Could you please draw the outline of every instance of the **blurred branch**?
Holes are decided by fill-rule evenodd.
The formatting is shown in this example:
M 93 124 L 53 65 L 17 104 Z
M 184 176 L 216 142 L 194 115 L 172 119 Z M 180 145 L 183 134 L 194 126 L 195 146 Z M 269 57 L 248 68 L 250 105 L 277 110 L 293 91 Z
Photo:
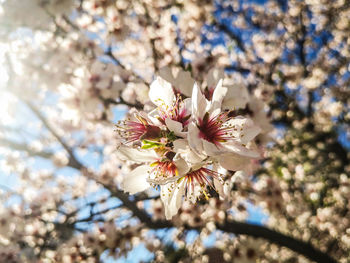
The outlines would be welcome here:
M 304 70 L 303 71 L 304 78 L 307 77 L 308 73 L 306 61 L 305 47 L 306 35 L 307 33 L 305 25 L 303 23 L 303 17 L 302 12 L 301 12 L 299 17 L 301 29 L 301 35 L 298 40 L 299 47 L 298 52 L 298 54 L 301 64 L 302 65 Z
M 310 244 L 270 229 L 266 227 L 262 226 L 239 222 L 231 221 L 227 221 L 223 224 L 218 226 L 217 228 L 223 231 L 232 233 L 236 234 L 240 234 L 247 235 L 258 238 L 263 238 L 267 240 L 272 243 L 282 246 L 286 247 L 300 254 L 313 261 L 320 263 L 336 263 L 336 261 L 328 255 L 316 249 Z
M 67 145 L 45 118 L 41 113 L 32 103 L 25 101 L 26 104 L 41 121 L 43 124 L 52 134 L 59 142 L 62 146 L 68 153 L 70 157 L 68 166 L 82 171 L 84 175 L 100 184 L 110 191 L 111 195 L 118 198 L 119 200 L 123 202 L 123 206 L 127 207 L 133 214 L 135 216 L 142 222 L 146 224 L 147 226 L 151 227 L 160 226 L 154 224 L 152 220 L 145 211 L 138 208 L 135 202 L 130 200 L 128 195 L 114 186 L 107 185 L 102 182 L 92 173 L 77 160 L 74 154 L 72 149 Z M 168 222 L 164 222 L 160 224 L 161 228 L 168 227 L 172 227 Z
M 112 50 L 111 46 L 109 46 L 104 54 L 105 55 L 109 57 L 112 61 L 118 65 L 123 69 L 129 72 L 135 77 L 140 80 L 146 85 L 148 86 L 151 84 L 145 80 L 142 76 L 138 74 L 134 71 L 132 71 L 125 66 L 118 58 L 116 58 L 112 52 Z
M 66 151 L 69 155 L 69 165 L 80 169 L 83 167 L 81 163 L 77 160 L 73 152 L 73 151 L 64 141 L 57 133 L 54 128 L 53 128 L 42 114 L 32 103 L 28 101 L 24 101 L 24 102 L 32 111 L 43 124 L 48 130 L 56 139 Z
M 155 44 L 156 39 L 152 37 L 149 38 L 153 56 L 154 66 L 155 72 L 157 72 L 159 68 L 158 65 L 158 53 Z M 142 1 L 142 4 L 145 10 L 145 16 L 147 20 L 147 25 L 152 25 L 154 22 L 149 13 L 149 11 L 146 3 Z M 157 26 L 154 27 L 157 28 Z
M 252 71 L 248 69 L 240 66 L 232 65 L 230 66 L 225 67 L 225 70 L 231 70 L 245 74 L 249 73 Z
M 274 244 L 286 247 L 314 261 L 321 263 L 336 263 L 336 261 L 329 256 L 316 249 L 310 244 L 262 226 L 241 222 L 231 221 L 227 221 L 223 224 L 218 224 L 217 229 L 230 233 L 246 235 L 258 238 L 263 238 Z M 94 179 L 99 183 L 105 186 L 110 191 L 112 196 L 116 197 L 123 202 L 123 206 L 129 209 L 133 214 L 136 217 L 149 228 L 154 229 L 170 228 L 175 227 L 170 221 L 162 220 L 153 221 L 151 217 L 142 209 L 138 208 L 135 202 L 130 200 L 127 194 L 113 186 L 107 186 L 98 180 Z M 90 177 L 95 177 L 87 170 L 83 171 Z M 186 226 L 184 227 L 199 231 L 202 229 Z
M 145 210 L 138 208 L 135 201 L 131 201 L 128 194 L 127 194 L 123 191 L 116 188 L 115 186 L 107 185 L 102 182 L 97 178 L 87 169 L 83 169 L 83 173 L 90 178 L 94 180 L 98 183 L 102 185 L 108 190 L 110 191 L 111 195 L 112 196 L 118 198 L 121 202 L 122 200 L 123 206 L 124 206 L 131 211 L 133 215 L 139 219 L 141 223 L 143 223 L 149 227 L 150 228 L 156 229 L 163 228 L 168 228 L 173 227 L 171 223 L 167 221 L 160 221 L 156 223 L 152 220 L 150 216 L 145 212 Z
M 90 214 L 89 216 L 81 219 L 77 219 L 74 223 L 74 224 L 84 222 L 96 221 L 95 217 L 97 216 L 101 216 L 101 215 L 106 213 L 110 211 L 121 207 L 123 205 L 115 205 L 117 206 L 109 207 L 100 211 L 95 212 L 91 213 Z
M 216 20 L 211 24 L 216 27 L 220 30 L 221 30 L 232 39 L 237 42 L 237 46 L 241 51 L 246 52 L 247 52 L 246 48 L 243 42 L 240 37 L 231 30 L 228 25 L 225 24 L 220 22 L 217 20 Z
M 26 152 L 29 156 L 36 156 L 41 157 L 46 159 L 50 159 L 53 155 L 51 152 L 41 151 L 36 151 L 32 149 L 26 144 L 19 143 L 9 140 L 0 138 L 0 147 L 8 147 L 14 150 L 22 151 Z
M 130 103 L 126 101 L 120 96 L 118 100 L 120 101 L 117 101 L 110 98 L 104 99 L 106 98 L 100 97 L 100 99 L 104 102 L 105 106 L 108 106 L 109 104 L 118 105 L 124 105 L 128 106 L 132 108 L 137 108 L 135 109 L 142 110 L 144 105 L 138 102 L 137 102 L 134 104 Z

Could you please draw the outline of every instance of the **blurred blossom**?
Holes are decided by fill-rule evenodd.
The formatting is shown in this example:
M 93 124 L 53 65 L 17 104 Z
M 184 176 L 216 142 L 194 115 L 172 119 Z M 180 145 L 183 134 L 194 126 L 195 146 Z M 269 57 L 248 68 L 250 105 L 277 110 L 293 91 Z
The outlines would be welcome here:
M 304 241 L 342 263 L 348 263 L 350 244 L 349 114 L 350 8 L 348 2 L 343 0 L 272 1 L 152 0 L 139 1 L 73 0 L 0 0 L 0 262 L 91 263 L 118 259 L 159 262 L 307 262 L 304 256 L 266 240 L 236 234 L 225 228 L 229 222 L 250 220 L 291 237 L 293 242 Z

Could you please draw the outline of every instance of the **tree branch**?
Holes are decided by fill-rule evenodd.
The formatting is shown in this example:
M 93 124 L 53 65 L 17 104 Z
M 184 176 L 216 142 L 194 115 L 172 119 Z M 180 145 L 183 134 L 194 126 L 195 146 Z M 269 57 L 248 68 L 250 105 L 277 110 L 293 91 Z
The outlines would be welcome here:
M 116 58 L 112 52 L 111 47 L 108 47 L 107 51 L 103 54 L 109 57 L 112 61 L 118 65 L 123 69 L 129 72 L 136 78 L 142 81 L 145 85 L 149 86 L 151 84 L 145 80 L 142 76 L 138 74 L 134 71 L 132 71 L 125 66 L 118 58 Z
M 294 238 L 275 231 L 263 226 L 255 225 L 246 223 L 230 221 L 229 223 L 228 221 L 221 225 L 218 225 L 218 229 L 235 234 L 240 234 L 247 235 L 258 238 L 263 238 L 267 240 L 272 243 L 288 248 L 297 253 L 304 256 L 309 259 L 316 262 L 321 263 L 336 263 L 336 261 L 328 255 L 316 249 L 310 244 Z
M 220 21 L 215 20 L 212 25 L 217 27 L 218 29 L 223 31 L 226 34 L 232 39 L 236 41 L 237 45 L 237 46 L 242 52 L 246 52 L 247 51 L 245 47 L 243 42 L 240 37 L 233 32 L 227 25 L 223 23 L 218 22 Z
M 80 167 L 80 169 L 83 167 L 81 163 L 77 160 L 72 150 L 63 140 L 57 133 L 54 128 L 53 128 L 42 114 L 32 103 L 28 101 L 24 101 L 24 102 L 32 111 L 43 124 L 49 131 L 57 140 L 67 152 L 69 155 L 69 165 L 71 166 L 75 166 L 73 167 L 78 168 Z
M 33 156 L 41 157 L 46 159 L 50 159 L 53 155 L 51 152 L 41 151 L 36 151 L 30 148 L 28 145 L 15 142 L 10 140 L 4 139 L 0 139 L 0 147 L 8 147 L 14 150 L 23 151 L 28 153 L 28 155 Z

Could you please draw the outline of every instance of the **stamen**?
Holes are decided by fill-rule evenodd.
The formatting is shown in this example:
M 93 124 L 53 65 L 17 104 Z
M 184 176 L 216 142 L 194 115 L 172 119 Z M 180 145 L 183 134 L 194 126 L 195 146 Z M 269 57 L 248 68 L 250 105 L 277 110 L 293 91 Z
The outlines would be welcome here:
M 176 100 L 170 108 L 169 106 L 164 104 L 160 107 L 158 107 L 159 116 L 161 121 L 165 124 L 165 119 L 169 118 L 170 119 L 179 122 L 183 124 L 183 127 L 187 126 L 189 122 L 190 115 L 187 111 L 183 104 L 183 101 L 180 95 L 178 94 Z
M 200 136 L 201 138 L 213 143 L 217 146 L 220 146 L 222 142 L 225 142 L 233 138 L 237 130 L 237 126 L 230 124 L 228 121 L 233 118 L 228 116 L 228 112 L 224 112 L 217 115 L 213 117 L 209 117 L 209 113 L 206 113 L 203 118 L 199 120 L 198 125 L 200 132 Z
M 116 131 L 119 137 L 123 139 L 124 139 L 125 143 L 130 143 L 141 140 L 146 139 L 153 139 L 159 137 L 159 136 L 161 132 L 160 128 L 154 125 L 149 124 L 147 120 L 144 118 L 138 115 L 135 116 L 138 121 L 131 121 L 130 119 L 126 120 L 119 121 L 116 125 Z
M 157 161 L 151 164 L 151 167 L 155 167 L 150 171 L 150 174 L 152 174 L 152 178 L 150 178 L 149 182 L 156 184 L 162 184 L 167 182 L 175 178 L 179 175 L 177 167 L 173 161 L 168 160 L 164 160 L 162 161 Z
M 224 183 L 223 176 L 223 175 L 207 168 L 202 167 L 200 169 L 190 172 L 183 177 L 178 180 L 178 183 L 182 181 L 182 180 L 186 180 L 185 183 L 185 198 L 187 198 L 193 201 L 194 201 L 199 198 L 202 193 L 207 201 L 209 199 L 209 195 L 207 191 L 207 187 L 209 187 L 215 190 L 215 188 L 212 182 L 213 178 L 219 180 L 222 184 Z M 196 186 L 200 186 L 199 187 L 200 190 L 196 192 Z

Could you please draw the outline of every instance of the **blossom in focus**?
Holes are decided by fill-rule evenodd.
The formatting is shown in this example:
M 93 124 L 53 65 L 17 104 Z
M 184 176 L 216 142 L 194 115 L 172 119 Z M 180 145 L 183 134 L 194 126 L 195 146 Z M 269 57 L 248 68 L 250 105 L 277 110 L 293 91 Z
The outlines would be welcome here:
M 189 200 L 193 203 L 200 199 L 209 199 L 210 191 L 215 189 L 224 181 L 221 174 L 216 171 L 224 168 L 231 171 L 244 170 L 251 164 L 251 160 L 261 157 L 253 140 L 262 131 L 251 119 L 233 114 L 233 110 L 223 110 L 222 103 L 226 96 L 228 88 L 223 86 L 223 79 L 218 79 L 214 86 L 214 76 L 208 82 L 210 86 L 210 96 L 205 96 L 197 83 L 189 79 L 189 72 L 178 72 L 176 79 L 171 74 L 170 69 L 163 69 L 162 74 L 167 76 L 168 81 L 159 76 L 150 84 L 149 98 L 156 107 L 148 112 L 140 112 L 133 114 L 127 121 L 120 121 L 117 125 L 118 136 L 124 144 L 132 143 L 133 147 L 125 146 L 119 146 L 117 155 L 119 159 L 139 164 L 123 179 L 122 188 L 131 194 L 146 190 L 151 186 L 160 186 L 161 196 L 164 205 L 166 218 L 171 219 L 177 212 L 181 205 L 184 198 Z M 191 98 L 185 96 L 189 90 L 188 86 L 185 92 L 181 90 L 179 83 L 182 75 L 186 84 L 193 82 Z

